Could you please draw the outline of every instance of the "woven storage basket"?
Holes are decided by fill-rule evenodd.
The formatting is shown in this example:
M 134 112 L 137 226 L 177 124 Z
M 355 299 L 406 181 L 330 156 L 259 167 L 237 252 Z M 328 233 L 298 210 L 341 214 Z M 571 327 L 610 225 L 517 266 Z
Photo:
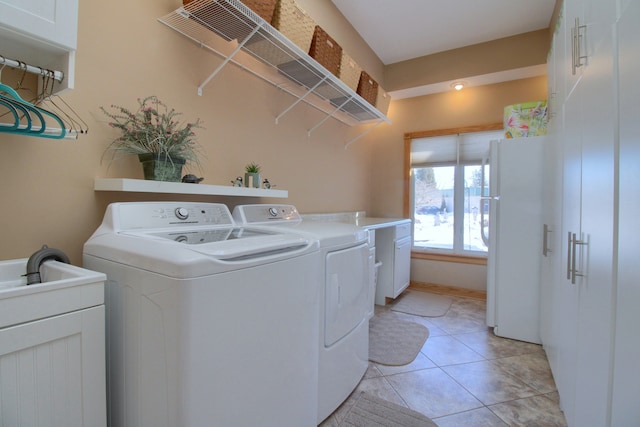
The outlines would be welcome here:
M 342 55 L 342 49 L 340 45 L 323 30 L 320 26 L 316 25 L 314 31 L 313 37 L 309 51 L 309 55 L 321 64 L 329 71 L 338 77 Z
M 301 8 L 297 4 L 294 0 L 277 0 L 274 15 L 271 24 L 282 34 L 306 53 L 309 51 L 314 32 L 315 25 L 315 21 Z
M 388 111 L 389 106 L 391 99 L 390 95 L 381 87 L 379 85 L 378 90 L 377 97 L 375 106 L 382 114 L 386 115 Z
M 253 11 L 261 17 L 268 23 L 272 22 L 276 4 L 276 0 L 239 0 L 244 4 Z
M 373 79 L 364 71 L 362 71 L 360 77 L 358 85 L 356 92 L 359 95 L 372 105 L 376 107 L 376 103 L 378 91 L 378 83 Z
M 339 72 L 338 77 L 351 89 L 355 91 L 357 90 L 358 85 L 362 69 L 347 53 L 343 50 Z

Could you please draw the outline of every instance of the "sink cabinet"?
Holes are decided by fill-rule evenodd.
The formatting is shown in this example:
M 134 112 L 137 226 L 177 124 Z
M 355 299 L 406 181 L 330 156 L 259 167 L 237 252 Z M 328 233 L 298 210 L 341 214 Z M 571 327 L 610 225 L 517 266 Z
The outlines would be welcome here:
M 45 261 L 40 270 L 44 283 L 27 286 L 25 276 L 27 259 L 0 262 L 0 426 L 106 427 L 105 321 L 104 288 L 105 275 L 55 261 Z

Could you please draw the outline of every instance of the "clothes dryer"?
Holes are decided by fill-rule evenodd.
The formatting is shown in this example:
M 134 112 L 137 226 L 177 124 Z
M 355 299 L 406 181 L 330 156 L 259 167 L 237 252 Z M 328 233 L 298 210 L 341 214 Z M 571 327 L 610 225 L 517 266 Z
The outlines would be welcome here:
M 362 378 L 368 367 L 368 344 L 370 292 L 370 273 L 368 231 L 350 224 L 323 222 L 303 221 L 296 208 L 291 205 L 277 205 L 256 204 L 236 206 L 232 214 L 237 223 L 246 226 L 260 226 L 267 230 L 299 233 L 318 240 L 320 245 L 319 263 L 321 270 L 320 274 L 323 284 L 320 298 L 318 388 L 318 424 L 326 418 L 351 394 Z

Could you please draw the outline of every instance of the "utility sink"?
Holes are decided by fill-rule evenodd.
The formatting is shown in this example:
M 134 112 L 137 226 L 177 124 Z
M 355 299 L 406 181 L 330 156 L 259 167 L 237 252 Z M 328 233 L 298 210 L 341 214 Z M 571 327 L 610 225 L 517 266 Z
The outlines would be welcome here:
M 68 264 L 55 261 L 48 261 L 43 263 L 40 268 L 42 283 L 27 285 L 25 274 L 28 258 L 14 260 L 0 261 L 0 329 L 6 327 L 104 304 L 104 284 L 106 277 L 103 273 L 99 273 Z

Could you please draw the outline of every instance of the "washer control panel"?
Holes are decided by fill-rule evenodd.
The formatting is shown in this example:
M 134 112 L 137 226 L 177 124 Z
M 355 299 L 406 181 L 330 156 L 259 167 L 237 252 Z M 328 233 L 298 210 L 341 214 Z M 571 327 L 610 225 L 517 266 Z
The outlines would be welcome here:
M 187 226 L 191 227 L 198 226 L 234 226 L 235 224 L 229 210 L 226 205 L 215 203 L 173 202 L 130 202 L 128 203 L 115 203 L 109 206 L 106 214 L 112 218 L 114 229 L 121 230 L 168 228 Z
M 248 225 L 255 225 L 278 222 L 285 223 L 300 222 L 302 219 L 295 206 L 290 205 L 253 204 L 255 205 L 240 205 L 235 207 L 233 213 L 233 218 L 237 224 Z

